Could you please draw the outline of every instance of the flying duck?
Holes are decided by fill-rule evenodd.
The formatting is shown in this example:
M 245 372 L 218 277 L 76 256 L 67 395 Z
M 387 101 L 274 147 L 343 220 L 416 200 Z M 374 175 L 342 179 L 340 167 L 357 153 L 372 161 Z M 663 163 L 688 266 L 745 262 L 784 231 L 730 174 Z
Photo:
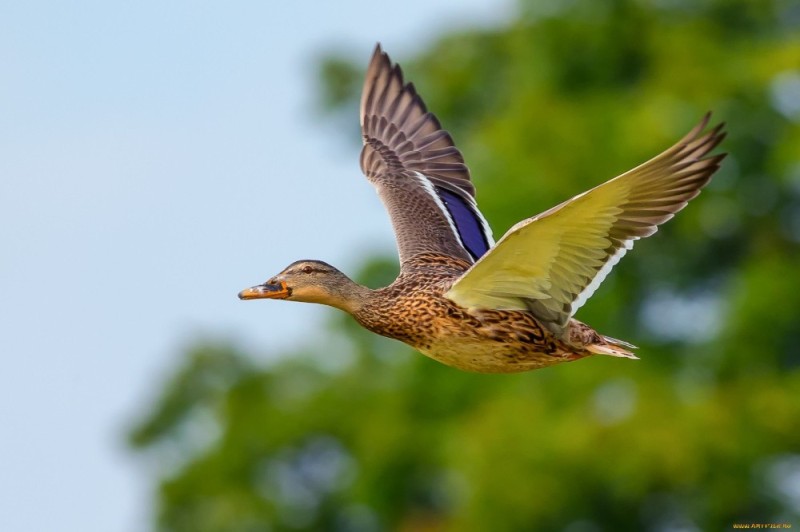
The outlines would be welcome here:
M 699 193 L 719 167 L 725 154 L 707 155 L 724 139 L 723 123 L 707 131 L 710 113 L 675 145 L 641 165 L 540 214 L 517 223 L 495 244 L 489 225 L 478 209 L 468 167 L 449 134 L 427 108 L 411 83 L 405 83 L 401 70 L 377 45 L 367 70 L 360 106 L 360 121 L 363 138 L 360 165 L 388 211 L 396 237 L 401 267 L 398 278 L 386 288 L 372 289 L 358 284 L 329 264 L 314 260 L 296 261 L 266 282 L 239 292 L 240 299 L 278 299 L 326 304 L 349 313 L 368 331 L 402 341 L 433 359 L 458 369 L 487 373 L 509 373 L 537 369 L 598 354 L 635 359 L 632 344 L 603 335 L 573 317 L 635 241 L 652 234 Z

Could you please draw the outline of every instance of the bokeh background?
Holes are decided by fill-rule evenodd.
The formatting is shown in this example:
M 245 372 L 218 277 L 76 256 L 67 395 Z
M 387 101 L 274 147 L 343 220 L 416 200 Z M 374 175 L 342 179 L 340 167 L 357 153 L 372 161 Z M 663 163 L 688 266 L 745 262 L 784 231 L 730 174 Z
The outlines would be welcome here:
M 800 7 L 791 0 L 629 0 L 410 2 L 391 6 L 352 0 L 327 4 L 194 3 L 12 2 L 0 8 L 0 328 L 0 529 L 90 531 L 481 530 L 725 530 L 737 523 L 800 523 Z M 356 107 L 364 69 L 376 40 L 399 62 L 465 154 L 478 189 L 478 199 L 498 238 L 508 227 L 653 156 L 682 136 L 708 110 L 727 124 L 726 163 L 706 191 L 652 238 L 638 243 L 577 316 L 601 332 L 639 344 L 639 363 L 598 357 L 523 375 L 472 375 L 441 366 L 392 341 L 368 334 L 335 310 L 274 302 L 240 303 L 235 292 L 268 277 L 296 258 L 319 258 L 335 264 L 371 287 L 390 282 L 398 268 L 388 218 L 357 166 L 359 139 Z

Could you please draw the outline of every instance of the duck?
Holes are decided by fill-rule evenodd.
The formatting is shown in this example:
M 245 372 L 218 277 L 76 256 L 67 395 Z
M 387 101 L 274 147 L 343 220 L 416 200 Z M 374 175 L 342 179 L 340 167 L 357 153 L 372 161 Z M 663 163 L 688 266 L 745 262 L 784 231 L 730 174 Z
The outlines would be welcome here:
M 400 264 L 399 276 L 389 286 L 374 289 L 358 284 L 333 266 L 319 260 L 299 260 L 265 282 L 239 292 L 241 300 L 270 299 L 315 303 L 331 306 L 352 315 L 361 326 L 374 333 L 406 343 L 419 352 L 452 368 L 479 373 L 511 373 L 539 369 L 596 355 L 636 359 L 633 344 L 601 334 L 573 317 L 637 240 L 649 236 L 695 198 L 719 168 L 725 154 L 709 155 L 725 136 L 723 123 L 709 129 L 710 112 L 674 145 L 643 164 L 539 214 L 515 224 L 495 243 L 488 223 L 478 208 L 469 169 L 450 135 L 428 109 L 412 83 L 405 83 L 402 71 L 377 44 L 368 66 L 360 102 L 360 122 L 363 141 L 359 165 L 386 208 L 395 234 Z

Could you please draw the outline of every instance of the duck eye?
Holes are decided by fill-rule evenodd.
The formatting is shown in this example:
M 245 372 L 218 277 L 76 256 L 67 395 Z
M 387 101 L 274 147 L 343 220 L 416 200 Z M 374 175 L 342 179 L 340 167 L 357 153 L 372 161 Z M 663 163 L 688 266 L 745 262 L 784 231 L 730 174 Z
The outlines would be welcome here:
M 313 270 L 311 266 L 306 265 L 301 269 L 302 273 L 308 274 L 312 272 Z

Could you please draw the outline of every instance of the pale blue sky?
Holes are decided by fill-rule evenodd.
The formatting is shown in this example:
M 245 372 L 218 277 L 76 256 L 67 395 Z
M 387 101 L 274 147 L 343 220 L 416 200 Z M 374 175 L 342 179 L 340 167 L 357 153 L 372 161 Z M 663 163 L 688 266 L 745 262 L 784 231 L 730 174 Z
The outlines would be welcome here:
M 300 305 L 237 301 L 237 290 L 263 280 L 298 258 L 319 258 L 351 270 L 365 249 L 394 247 L 388 222 L 374 192 L 359 173 L 354 143 L 313 112 L 316 58 L 330 46 L 351 51 L 366 64 L 376 40 L 398 61 L 434 40 L 439 31 L 477 24 L 500 24 L 512 10 L 509 0 L 407 0 L 401 4 L 343 0 L 337 2 L 7 2 L 0 6 L 0 244 L 0 530 L 79 532 L 137 531 L 149 528 L 151 485 L 142 464 L 124 448 L 125 429 L 158 389 L 166 372 L 178 365 L 181 347 L 200 337 L 225 336 L 266 355 L 309 335 L 330 310 Z

